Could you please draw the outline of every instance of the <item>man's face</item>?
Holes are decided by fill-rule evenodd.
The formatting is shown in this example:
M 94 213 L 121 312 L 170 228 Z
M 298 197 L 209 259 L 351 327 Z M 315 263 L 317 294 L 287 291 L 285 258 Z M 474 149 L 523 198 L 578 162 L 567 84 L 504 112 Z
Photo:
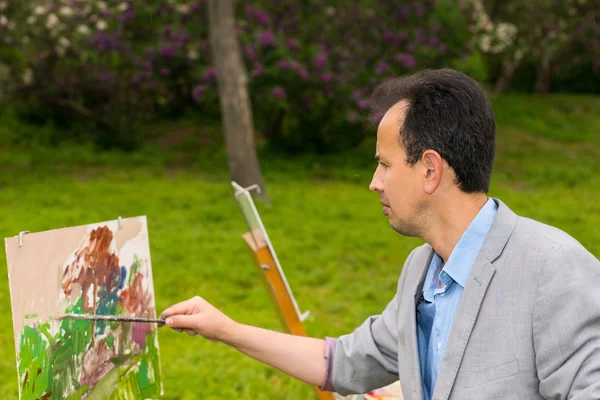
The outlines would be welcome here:
M 383 206 L 383 213 L 388 216 L 390 225 L 399 233 L 408 236 L 417 236 L 420 230 L 425 194 L 422 189 L 422 183 L 418 173 L 419 162 L 412 168 L 406 161 L 406 154 L 400 142 L 399 133 L 400 127 L 403 123 L 407 102 L 400 102 L 391 108 L 385 115 L 379 125 L 377 134 L 376 157 L 379 161 L 369 188 L 373 191 L 378 192 Z

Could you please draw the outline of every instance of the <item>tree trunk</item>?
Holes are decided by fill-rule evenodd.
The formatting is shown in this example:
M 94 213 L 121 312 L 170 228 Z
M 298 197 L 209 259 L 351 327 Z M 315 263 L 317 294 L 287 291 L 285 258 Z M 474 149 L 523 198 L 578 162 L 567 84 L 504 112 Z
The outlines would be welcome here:
M 495 92 L 500 94 L 508 92 L 510 90 L 512 83 L 512 79 L 515 72 L 519 67 L 525 57 L 521 57 L 515 61 L 509 60 L 505 60 L 503 64 L 501 73 L 496 81 L 495 88 Z
M 549 57 L 544 56 L 540 61 L 536 73 L 536 80 L 534 90 L 535 93 L 542 94 L 546 94 L 550 92 L 551 80 L 552 76 L 551 65 Z
M 220 102 L 221 114 L 228 157 L 228 164 L 231 178 L 244 187 L 256 184 L 260 186 L 262 192 L 257 196 L 262 201 L 269 202 L 263 178 L 261 174 L 256 152 L 254 134 L 253 120 L 247 82 L 247 73 L 243 63 L 235 25 L 233 0 L 208 0 L 209 14 L 209 29 L 212 58 L 217 74 L 217 82 Z

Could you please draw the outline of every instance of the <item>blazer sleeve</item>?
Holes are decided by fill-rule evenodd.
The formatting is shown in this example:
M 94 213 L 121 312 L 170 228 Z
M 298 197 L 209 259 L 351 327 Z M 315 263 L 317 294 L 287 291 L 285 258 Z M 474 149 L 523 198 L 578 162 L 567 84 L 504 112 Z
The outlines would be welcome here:
M 540 383 L 540 392 L 545 399 L 600 400 L 600 261 L 580 246 L 559 248 L 553 252 L 544 267 L 539 278 L 534 305 L 533 328 L 537 370 Z
M 332 363 L 332 382 L 334 390 L 341 395 L 355 394 L 362 394 L 374 389 L 383 387 L 398 380 L 398 345 L 397 328 L 398 300 L 399 294 L 402 290 L 406 274 L 406 270 L 415 251 L 409 255 L 402 271 L 398 285 L 398 291 L 395 296 L 380 315 L 370 317 L 359 327 L 350 334 L 342 336 L 338 338 Z

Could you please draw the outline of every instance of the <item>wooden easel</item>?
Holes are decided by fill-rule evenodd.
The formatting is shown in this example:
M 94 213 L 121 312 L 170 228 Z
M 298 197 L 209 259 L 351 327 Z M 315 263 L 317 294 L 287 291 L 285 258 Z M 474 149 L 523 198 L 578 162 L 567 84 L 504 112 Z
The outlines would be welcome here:
M 302 320 L 307 317 L 308 313 L 301 315 L 297 304 L 280 265 L 248 190 L 232 182 L 235 191 L 235 195 L 245 220 L 250 230 L 242 236 L 250 251 L 260 274 L 263 278 L 270 296 L 277 312 L 282 321 L 284 328 L 292 335 L 307 336 Z M 318 387 L 314 387 L 317 398 L 321 400 L 335 400 L 333 393 L 320 391 Z

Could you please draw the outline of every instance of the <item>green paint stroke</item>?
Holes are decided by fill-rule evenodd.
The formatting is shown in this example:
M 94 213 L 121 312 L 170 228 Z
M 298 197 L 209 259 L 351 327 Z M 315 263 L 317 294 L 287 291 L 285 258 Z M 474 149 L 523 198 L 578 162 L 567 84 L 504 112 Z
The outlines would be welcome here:
M 157 334 L 156 330 L 152 330 L 147 337 L 144 353 L 139 369 L 138 378 L 141 390 L 144 397 L 145 398 L 162 393 L 161 371 L 160 366 L 159 350 L 156 344 L 156 338 Z
M 25 326 L 22 332 L 20 340 L 19 363 L 18 367 L 21 387 L 21 400 L 38 399 L 45 395 L 48 396 L 49 380 L 51 376 L 51 366 L 48 352 L 49 346 L 48 340 L 41 330 L 35 327 Z M 45 323 L 46 332 L 49 328 L 49 324 Z
M 129 274 L 127 278 L 127 286 L 129 286 L 133 285 L 134 281 L 135 278 L 142 267 L 142 260 L 137 257 L 139 256 L 135 255 L 134 256 L 134 261 L 130 269 Z

